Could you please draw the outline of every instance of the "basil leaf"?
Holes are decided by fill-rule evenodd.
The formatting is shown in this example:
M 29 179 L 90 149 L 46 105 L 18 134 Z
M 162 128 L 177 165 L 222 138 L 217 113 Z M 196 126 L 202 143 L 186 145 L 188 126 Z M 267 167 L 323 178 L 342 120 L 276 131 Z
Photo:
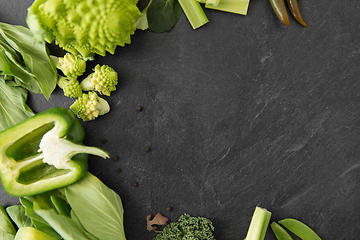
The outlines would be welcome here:
M 21 122 L 30 117 L 34 115 L 33 111 L 26 105 L 26 102 L 28 91 L 20 87 L 15 87 L 9 86 L 0 78 L 0 131 L 2 131 Z
M 178 0 L 152 0 L 149 4 L 147 11 L 147 18 L 149 27 L 152 31 L 156 33 L 160 33 L 168 31 L 173 27 L 178 20 L 181 14 L 182 10 Z
M 97 178 L 89 173 L 83 178 L 74 184 L 65 187 L 65 191 L 67 199 L 72 209 L 83 227 L 91 234 L 101 240 L 126 240 L 123 225 L 123 215 L 124 211 L 122 205 L 119 195 L 109 188 Z
M 45 209 L 41 208 L 39 204 L 36 202 L 33 203 L 34 209 L 34 211 L 41 217 L 58 233 L 62 236 L 62 238 L 69 240 L 89 240 L 86 235 L 82 228 L 77 224 L 70 218 L 66 216 L 60 215 L 53 209 L 51 208 Z
M 16 224 L 18 228 L 26 227 L 30 227 L 33 226 L 32 222 L 30 218 L 26 216 L 25 212 L 25 208 L 21 205 L 14 205 L 6 208 L 6 211 L 7 213 L 15 224 Z
M 55 88 L 56 84 L 57 71 L 55 67 L 52 63 L 50 59 L 46 45 L 43 43 L 34 42 L 33 36 L 30 30 L 22 26 L 18 26 L 2 23 L 0 23 L 0 33 L 1 35 L 11 47 L 21 54 L 23 60 L 26 67 L 30 73 L 34 75 L 32 82 L 35 86 L 38 85 L 46 98 L 48 99 Z M 28 88 L 31 92 L 33 90 Z

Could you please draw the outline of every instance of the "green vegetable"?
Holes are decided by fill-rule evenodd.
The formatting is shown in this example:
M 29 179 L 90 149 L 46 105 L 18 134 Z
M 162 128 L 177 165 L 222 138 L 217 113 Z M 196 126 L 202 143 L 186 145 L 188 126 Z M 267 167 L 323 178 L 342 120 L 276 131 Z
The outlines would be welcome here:
M 23 227 L 18 230 L 14 240 L 25 240 L 23 239 L 30 240 L 57 240 L 57 238 L 55 238 L 33 227 Z
M 180 216 L 179 221 L 168 224 L 164 229 L 162 233 L 157 235 L 153 240 L 177 239 L 188 239 L 209 240 L 215 240 L 213 234 L 214 228 L 212 222 L 208 219 L 201 217 L 193 217 L 188 214 L 184 214 Z
M 124 0 L 120 1 L 114 0 L 95 0 L 91 1 L 83 0 L 36 0 L 28 9 L 27 23 L 34 36 L 37 41 L 46 41 L 50 43 L 55 39 L 55 43 L 67 51 L 77 55 L 81 55 L 84 59 L 93 58 L 94 54 L 105 55 L 107 51 L 113 54 L 117 46 L 123 46 L 130 43 L 130 36 L 136 31 L 135 23 L 141 14 L 134 0 Z
M 293 240 L 293 238 L 289 235 L 287 231 L 278 224 L 276 222 L 272 222 L 270 225 L 271 228 L 273 232 L 278 240 Z
M 76 100 L 70 107 L 71 110 L 80 118 L 84 121 L 89 121 L 94 119 L 101 115 L 103 115 L 109 112 L 110 111 L 110 107 L 107 101 L 104 99 L 100 97 L 94 92 L 90 92 L 88 93 L 83 93 L 83 95 Z
M 96 177 L 88 172 L 83 178 L 75 183 L 60 189 L 37 195 L 21 197 L 20 200 L 26 209 L 26 213 L 33 221 L 36 229 L 46 232 L 56 239 L 77 240 L 126 240 L 124 231 L 123 218 L 124 210 L 119 195 L 109 188 Z
M 247 13 L 250 0 L 220 0 L 217 5 L 213 3 L 206 2 L 205 7 L 211 9 L 224 11 L 239 14 L 246 15 Z
M 169 31 L 175 24 L 178 20 L 182 11 L 179 2 L 176 0 L 151 0 L 148 5 L 146 15 L 147 13 L 147 19 L 149 27 L 153 32 L 158 33 Z
M 34 115 L 33 111 L 26 105 L 26 101 L 28 92 L 24 88 L 17 86 L 10 86 L 7 84 L 0 78 L 0 131 L 2 131 L 21 122 Z
M 265 237 L 266 232 L 271 216 L 271 212 L 265 209 L 260 207 L 256 207 L 249 227 L 248 232 L 245 239 L 248 240 L 263 240 Z
M 75 182 L 83 177 L 87 172 L 88 167 L 87 162 L 87 154 L 93 154 L 105 158 L 109 157 L 107 153 L 99 148 L 85 146 L 81 144 L 85 135 L 81 124 L 69 110 L 64 108 L 51 108 L 28 119 L 23 122 L 8 129 L 0 133 L 0 164 L 1 180 L 5 191 L 9 194 L 15 196 L 23 196 L 36 194 L 65 186 Z
M 74 213 L 84 228 L 92 235 L 101 240 L 126 240 L 123 225 L 123 217 L 124 211 L 122 206 L 122 202 L 119 195 L 105 185 L 97 178 L 89 173 L 82 179 L 76 183 L 68 186 L 64 189 L 67 201 L 68 201 Z
M 13 224 L 11 220 L 7 214 L 3 206 L 1 204 L 0 207 L 0 235 L 14 238 L 16 231 Z
M 14 205 L 6 208 L 6 211 L 7 213 L 18 228 L 26 227 L 30 227 L 33 226 L 32 222 L 30 218 L 26 216 L 25 212 L 25 208 L 21 205 Z
M 0 23 L 0 75 L 2 75 L 2 79 L 7 81 L 9 85 L 16 86 L 21 86 L 32 92 L 39 94 L 42 94 L 48 99 L 56 86 L 56 80 L 57 72 L 55 67 L 52 63 L 48 54 L 48 50 L 44 43 L 34 43 L 32 34 L 30 30 L 24 27 L 11 25 L 10 24 Z
M 295 219 L 288 218 L 279 221 L 277 222 L 289 230 L 302 239 L 311 240 L 321 240 L 321 238 L 309 227 L 303 223 Z
M 208 22 L 208 20 L 200 4 L 197 0 L 179 0 L 179 2 L 193 29 L 196 29 L 202 26 Z
M 59 76 L 57 84 L 63 91 L 65 96 L 73 98 L 76 98 L 82 96 L 83 92 L 79 82 L 77 79 L 78 78 L 71 78 L 60 76 Z
M 94 72 L 90 74 L 81 82 L 80 86 L 81 86 L 82 90 L 87 91 L 96 91 L 107 96 L 110 96 L 111 92 L 116 90 L 116 86 L 118 83 L 118 75 L 116 71 L 112 68 L 107 65 L 102 65 L 101 67 L 98 63 L 94 68 Z
M 59 57 L 51 56 L 51 60 L 54 62 L 55 66 L 63 72 L 63 74 L 69 78 L 76 78 L 82 75 L 86 70 L 86 61 L 80 57 L 74 55 L 70 53 L 66 53 L 63 57 Z

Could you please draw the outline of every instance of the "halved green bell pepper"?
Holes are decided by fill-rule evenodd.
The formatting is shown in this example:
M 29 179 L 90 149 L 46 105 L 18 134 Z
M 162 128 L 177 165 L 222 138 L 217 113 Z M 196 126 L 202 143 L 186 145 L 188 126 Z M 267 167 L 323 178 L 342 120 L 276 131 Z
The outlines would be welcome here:
M 84 146 L 82 142 L 84 138 L 84 131 L 81 124 L 70 110 L 58 107 L 49 109 L 34 116 L 0 133 L 0 167 L 1 181 L 4 189 L 9 195 L 16 196 L 29 196 L 60 188 L 71 184 L 82 178 L 88 172 L 88 154 L 96 155 L 104 158 L 110 157 L 107 152 L 96 147 Z

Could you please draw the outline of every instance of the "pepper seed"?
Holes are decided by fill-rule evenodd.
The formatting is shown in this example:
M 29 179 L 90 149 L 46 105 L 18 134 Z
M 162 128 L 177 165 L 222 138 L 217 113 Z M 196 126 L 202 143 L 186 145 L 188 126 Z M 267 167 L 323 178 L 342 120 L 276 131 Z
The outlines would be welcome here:
M 122 172 L 121 171 L 120 167 L 119 169 L 118 167 L 115 171 L 118 173 Z
M 106 139 L 102 139 L 101 141 L 102 143 L 106 143 L 108 141 Z
M 133 187 L 137 187 L 139 185 L 137 184 L 139 183 L 136 182 L 132 183 L 132 185 Z
M 172 210 L 172 206 L 171 208 L 170 206 L 165 209 L 169 212 L 173 211 Z
M 151 148 L 150 147 L 146 147 L 145 150 L 146 152 L 150 152 L 151 150 Z
M 119 160 L 119 156 L 115 155 L 113 158 L 113 162 L 114 160 L 115 162 Z
M 137 111 L 140 111 L 138 112 L 142 111 L 142 107 L 137 107 Z

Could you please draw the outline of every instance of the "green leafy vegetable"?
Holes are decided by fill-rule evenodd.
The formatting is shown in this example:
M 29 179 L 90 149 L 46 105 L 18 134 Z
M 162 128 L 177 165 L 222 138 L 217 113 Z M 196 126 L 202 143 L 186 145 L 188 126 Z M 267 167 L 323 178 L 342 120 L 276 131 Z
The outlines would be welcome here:
M 151 0 L 148 6 L 147 11 L 147 19 L 149 27 L 153 32 L 158 33 L 169 31 L 175 24 L 178 20 L 182 11 L 181 7 L 178 0 Z
M 65 189 L 65 195 L 72 209 L 84 228 L 91 234 L 101 240 L 126 240 L 123 225 L 123 215 L 124 211 L 120 197 L 112 190 L 105 185 L 97 178 L 89 173 L 85 177 L 76 183 L 68 186 Z
M 23 227 L 19 229 L 16 235 L 14 240 L 25 240 L 23 239 L 30 240 L 57 240 L 57 238 L 55 238 L 39 230 L 32 227 Z
M 6 235 L 8 234 L 13 235 L 15 236 L 16 232 L 16 231 L 13 224 L 12 224 L 11 220 L 7 214 L 3 206 L 1 204 L 0 207 L 0 234 L 2 234 Z M 8 233 L 7 234 L 3 234 L 6 233 Z
M 24 89 L 22 87 L 10 86 L 4 82 L 4 80 L 0 78 L 0 131 L 2 131 L 21 122 L 34 115 L 31 109 L 26 105 L 26 101 L 28 92 Z
M 321 240 L 321 238 L 309 227 L 305 224 L 301 222 L 298 220 L 290 218 L 286 218 L 277 222 L 289 230 L 302 239 L 311 240 Z
M 55 66 L 53 65 L 47 52 L 47 47 L 42 43 L 35 43 L 31 32 L 28 28 L 2 23 L 0 23 L 0 33 L 2 37 L 6 42 L 5 44 L 3 40 L 1 45 L 8 44 L 8 46 L 15 50 L 21 56 L 14 56 L 14 52 L 5 51 L 6 48 L 3 47 L 4 52 L 11 62 L 7 64 L 15 64 L 18 71 L 15 72 L 14 76 L 18 78 L 16 82 L 34 93 L 41 93 L 48 99 L 56 86 L 56 78 L 57 74 Z M 16 72 L 19 73 L 21 68 L 28 76 L 24 76 L 24 72 L 20 76 L 16 76 Z M 12 71 L 7 71 L 4 73 L 12 75 Z M 11 69 L 15 68 L 14 65 Z
M 184 214 L 180 216 L 179 221 L 168 224 L 164 229 L 162 233 L 158 234 L 154 239 L 155 240 L 181 239 L 187 239 L 208 240 L 215 240 L 215 237 L 213 235 L 214 228 L 212 222 L 208 219 L 201 217 L 193 217 L 188 214 Z
M 41 217 L 58 233 L 65 239 L 70 240 L 89 240 L 86 235 L 82 229 L 79 225 L 74 223 L 74 222 L 71 218 L 57 213 L 54 209 L 50 208 L 42 208 L 38 202 L 34 202 L 34 211 Z
M 25 212 L 25 208 L 21 205 L 14 205 L 6 208 L 6 211 L 7 213 L 15 224 L 16 224 L 18 228 L 26 227 L 30 227 L 33 226 L 32 222 L 30 218 L 26 216 Z

